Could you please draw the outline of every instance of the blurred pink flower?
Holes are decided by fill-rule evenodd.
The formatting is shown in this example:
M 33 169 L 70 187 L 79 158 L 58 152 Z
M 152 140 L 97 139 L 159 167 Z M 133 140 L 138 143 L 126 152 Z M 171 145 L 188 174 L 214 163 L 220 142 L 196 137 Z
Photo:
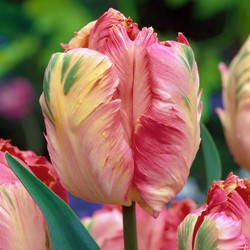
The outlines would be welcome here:
M 47 161 L 45 157 L 36 156 L 32 151 L 21 151 L 16 147 L 12 146 L 7 140 L 0 139 L 0 249 L 9 250 L 17 249 L 34 250 L 50 250 L 51 247 L 47 225 L 40 210 L 34 201 L 12 171 L 8 165 L 5 158 L 5 152 L 9 152 L 31 172 L 65 201 L 68 202 L 67 194 L 54 170 L 52 165 Z
M 250 219 L 250 203 L 249 199 L 250 195 L 250 181 L 247 179 L 238 179 L 238 177 L 230 173 L 225 181 L 215 181 L 208 191 L 207 202 L 198 209 L 189 214 L 180 225 L 178 229 L 178 242 L 180 250 L 216 249 L 226 250 L 231 249 L 237 250 L 250 249 L 250 227 L 249 223 Z
M 8 119 L 20 119 L 28 115 L 32 111 L 35 99 L 35 93 L 33 88 L 31 84 L 27 79 L 19 77 L 13 79 L 8 82 L 4 82 L 0 83 L 0 116 L 1 116 Z
M 179 32 L 177 41 L 159 41 L 157 36 L 152 27 L 139 29 L 138 25 L 118 11 L 110 9 L 95 22 L 90 23 L 81 29 L 67 45 L 63 45 L 65 52 L 53 54 L 46 70 L 43 87 L 44 91 L 41 97 L 40 102 L 44 116 L 47 135 L 48 148 L 52 162 L 67 190 L 77 197 L 96 203 L 117 204 L 128 206 L 134 201 L 140 204 L 152 216 L 157 217 L 166 203 L 172 199 L 185 185 L 192 164 L 200 144 L 200 122 L 201 112 L 198 69 L 193 52 L 185 36 Z
M 192 200 L 186 199 L 187 200 L 173 201 L 170 207 L 164 207 L 161 213 L 157 219 L 155 219 L 148 214 L 140 207 L 136 206 L 137 227 L 138 241 L 138 250 L 177 250 L 177 230 L 178 226 L 185 217 L 188 214 L 196 208 L 196 204 Z M 121 206 L 106 205 L 105 207 L 95 212 L 92 217 L 82 219 L 82 221 L 85 226 L 101 248 L 103 250 L 108 250 L 112 249 L 119 250 L 124 250 L 123 233 L 123 227 Z

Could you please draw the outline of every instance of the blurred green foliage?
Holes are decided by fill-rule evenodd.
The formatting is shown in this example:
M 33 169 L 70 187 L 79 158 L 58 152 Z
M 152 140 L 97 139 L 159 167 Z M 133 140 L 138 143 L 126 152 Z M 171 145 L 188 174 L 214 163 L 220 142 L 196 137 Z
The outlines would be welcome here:
M 218 67 L 219 62 L 223 61 L 229 63 L 249 34 L 250 14 L 250 1 L 246 0 L 237 1 L 233 0 L 136 0 L 114 0 L 110 1 L 96 0 L 45 0 L 41 1 L 29 0 L 0 0 L 0 80 L 4 81 L 13 76 L 20 76 L 28 78 L 33 84 L 38 98 L 42 91 L 43 74 L 51 54 L 62 50 L 60 43 L 66 43 L 73 37 L 73 33 L 92 20 L 96 19 L 110 7 L 116 8 L 137 22 L 140 27 L 147 26 L 152 26 L 159 35 L 161 40 L 176 39 L 177 33 L 182 32 L 188 39 L 195 53 L 200 74 L 200 81 L 203 92 L 202 100 L 204 104 L 203 119 L 206 123 L 220 150 L 223 165 L 228 164 L 229 168 L 236 167 L 226 147 L 221 126 L 213 109 L 220 104 L 219 99 L 213 99 L 214 93 L 220 93 L 221 83 Z M 39 153 L 43 153 L 44 147 L 36 147 L 41 144 L 41 139 L 32 138 L 34 145 L 27 144 L 27 130 L 25 133 L 21 122 L 9 121 L 0 118 L 0 137 L 13 139 L 13 143 L 24 148 L 30 147 Z M 41 136 L 44 129 L 42 115 L 37 101 L 33 115 L 36 122 L 26 127 L 36 126 Z M 194 175 L 202 175 L 198 156 L 196 162 L 192 171 Z M 229 172 L 226 167 L 225 173 Z

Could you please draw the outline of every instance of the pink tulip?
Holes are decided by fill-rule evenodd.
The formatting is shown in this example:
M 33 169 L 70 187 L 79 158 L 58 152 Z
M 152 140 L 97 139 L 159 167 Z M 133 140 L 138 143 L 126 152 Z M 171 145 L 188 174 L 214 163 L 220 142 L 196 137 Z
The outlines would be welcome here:
M 180 250 L 218 249 L 225 250 L 231 249 L 236 250 L 250 249 L 250 228 L 249 224 L 250 218 L 250 205 L 249 201 L 250 193 L 250 181 L 247 179 L 241 180 L 231 172 L 225 181 L 217 181 L 213 183 L 208 193 L 207 199 L 207 203 L 202 205 L 200 208 L 188 215 L 178 228 L 178 242 Z
M 223 91 L 222 89 L 224 109 L 219 108 L 216 110 L 224 129 L 224 133 L 231 152 L 235 160 L 240 166 L 250 170 L 250 156 L 249 152 L 250 146 L 250 137 L 249 133 L 250 121 L 250 80 L 249 82 L 250 74 L 250 36 L 241 49 L 228 68 L 225 64 L 220 64 L 220 68 L 222 79 Z
M 199 82 L 197 67 L 192 50 L 186 39 L 182 34 L 178 34 L 178 42 L 173 41 L 159 42 L 156 34 L 152 28 L 144 28 L 140 31 L 137 25 L 114 9 L 110 9 L 97 20 L 84 27 L 67 45 L 63 45 L 66 53 L 57 53 L 53 55 L 46 71 L 44 82 L 44 92 L 41 97 L 40 101 L 45 120 L 49 153 L 52 161 L 65 188 L 74 195 L 86 200 L 97 203 L 118 204 L 130 206 L 133 201 L 137 202 L 150 214 L 157 217 L 165 203 L 170 200 L 183 188 L 189 174 L 190 167 L 197 152 L 200 141 L 200 133 L 199 124 L 201 113 L 201 108 L 199 104 L 200 95 L 198 94 Z
M 24 250 L 43 250 L 51 249 L 51 245 L 47 225 L 40 210 L 21 183 L 14 174 L 8 165 L 5 159 L 5 152 L 9 152 L 29 170 L 62 198 L 66 201 L 68 201 L 67 194 L 60 182 L 51 164 L 43 157 L 36 156 L 32 151 L 21 151 L 16 147 L 13 146 L 7 141 L 0 139 L 0 219 L 0 249 L 9 250 L 17 249 Z
M 192 200 L 188 200 L 174 201 L 170 208 L 163 207 L 162 211 L 158 218 L 154 219 L 138 206 L 136 211 L 138 238 L 138 250 L 178 250 L 176 237 L 178 226 L 188 213 L 189 214 L 196 206 Z M 82 219 L 83 223 L 93 237 L 101 248 L 103 250 L 108 250 L 112 249 L 119 250 L 124 250 L 122 214 L 121 207 L 117 206 L 105 206 L 105 207 L 95 212 L 92 217 Z

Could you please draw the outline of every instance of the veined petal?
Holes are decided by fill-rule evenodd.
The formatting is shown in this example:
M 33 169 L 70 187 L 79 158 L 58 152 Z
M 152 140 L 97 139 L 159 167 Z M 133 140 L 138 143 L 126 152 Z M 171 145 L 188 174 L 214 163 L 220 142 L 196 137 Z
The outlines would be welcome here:
M 120 114 L 120 100 L 111 100 L 119 82 L 117 77 L 113 69 L 113 65 L 107 57 L 95 51 L 87 49 L 72 50 L 67 53 L 56 54 L 46 70 L 44 94 L 41 98 L 41 104 L 45 117 L 45 122 L 47 131 L 48 149 L 53 163 L 63 184 L 71 193 L 84 199 L 94 202 L 108 203 L 130 205 L 131 201 L 126 197 L 131 184 L 134 169 L 131 149 L 124 138 Z
M 150 212 L 156 217 L 161 210 L 161 207 L 183 188 L 189 173 L 189 169 L 198 149 L 200 141 L 200 133 L 199 124 L 200 116 L 198 90 L 198 77 L 196 63 L 192 51 L 187 45 L 172 42 L 166 46 L 155 44 L 148 48 L 150 79 L 152 93 L 153 97 L 150 105 L 145 113 L 139 118 L 134 137 L 135 147 L 134 151 L 135 165 L 135 173 L 133 181 L 143 201 L 154 212 Z
M 42 250 L 50 250 L 51 248 L 48 230 L 45 221 L 41 212 L 38 207 L 30 196 L 26 190 L 19 181 L 17 181 L 10 184 L 0 186 L 0 232 L 0 249 L 9 250 L 17 249 L 24 250 L 31 250 L 35 249 Z
M 199 228 L 197 233 L 195 242 L 194 247 L 195 250 L 212 250 L 216 249 L 225 250 L 232 250 L 230 249 L 239 250 L 248 249 L 250 246 L 250 241 L 246 237 L 242 231 L 242 224 L 241 220 L 234 219 L 228 216 L 223 212 L 219 213 L 215 213 L 209 214 L 205 216 L 204 220 Z
M 122 120 L 126 133 L 128 142 L 132 144 L 134 129 L 137 125 L 139 116 L 145 112 L 148 107 L 152 97 L 152 94 L 149 82 L 149 76 L 147 52 L 147 47 L 157 42 L 156 34 L 154 33 L 152 28 L 145 28 L 141 31 L 138 34 L 134 41 L 130 39 L 124 26 L 113 26 L 109 31 L 109 38 L 102 50 L 104 54 L 108 55 L 108 56 L 114 64 L 116 72 L 120 80 L 118 88 L 119 98 L 121 99 L 122 111 Z

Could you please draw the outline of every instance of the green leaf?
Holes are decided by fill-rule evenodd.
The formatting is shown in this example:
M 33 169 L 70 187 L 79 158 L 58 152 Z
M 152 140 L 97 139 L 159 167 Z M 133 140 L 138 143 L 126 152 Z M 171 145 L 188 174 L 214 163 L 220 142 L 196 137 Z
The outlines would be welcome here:
M 88 232 L 84 227 L 81 222 L 67 204 L 62 200 L 45 185 L 8 153 L 6 152 L 5 156 L 8 163 L 16 175 L 20 180 L 37 204 L 41 210 L 43 214 L 48 225 L 53 250 L 71 250 L 82 249 L 91 250 L 100 249 Z
M 206 173 L 207 181 L 207 191 L 214 180 L 220 180 L 222 171 L 221 162 L 219 154 L 216 146 L 209 132 L 203 123 L 201 123 L 201 130 L 202 144 L 202 148 L 205 164 Z

